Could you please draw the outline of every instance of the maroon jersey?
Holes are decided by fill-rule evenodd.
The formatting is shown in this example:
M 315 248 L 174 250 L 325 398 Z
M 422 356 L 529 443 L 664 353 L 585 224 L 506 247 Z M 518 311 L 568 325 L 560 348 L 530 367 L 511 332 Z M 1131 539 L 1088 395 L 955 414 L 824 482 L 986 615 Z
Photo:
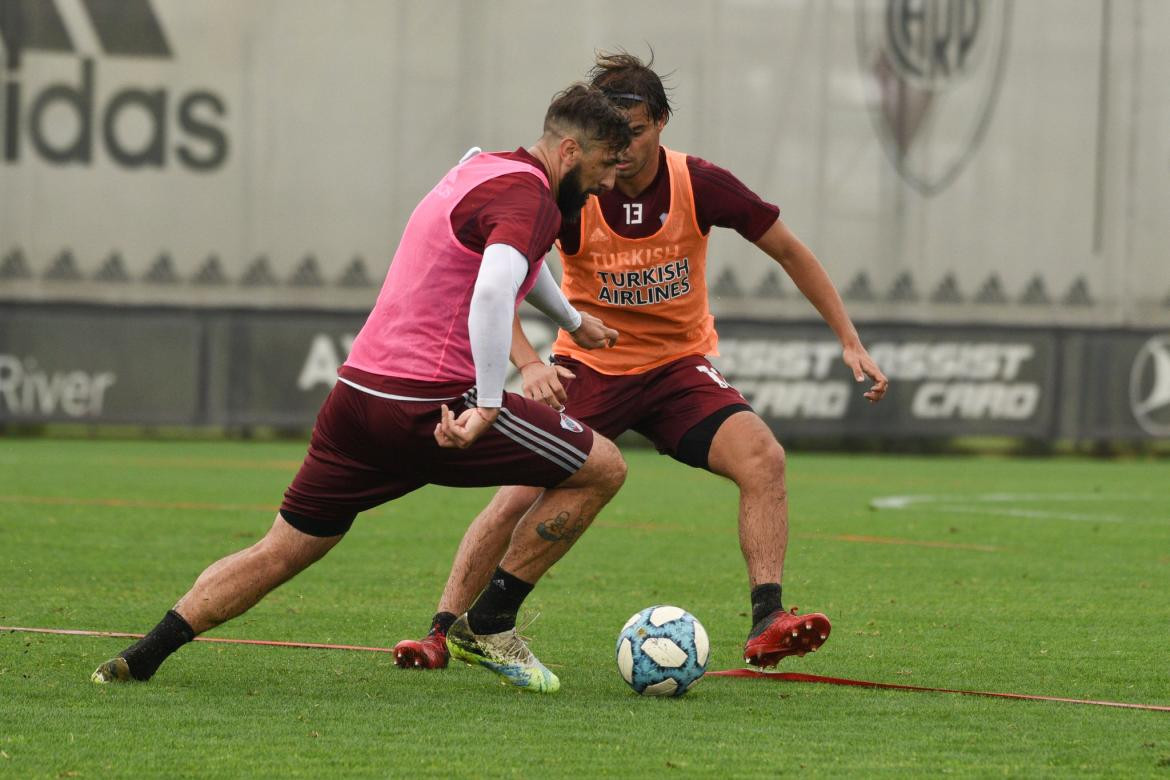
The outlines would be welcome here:
M 495 243 L 507 244 L 526 256 L 531 264 L 542 259 L 551 248 L 561 224 L 561 215 L 548 190 L 533 176 L 521 173 L 513 173 L 494 178 L 472 189 L 451 213 L 452 230 L 462 245 L 480 255 L 488 245 Z M 537 167 L 548 176 L 548 172 L 539 160 L 522 148 L 512 152 L 493 152 L 493 156 L 524 162 Z
M 686 161 L 690 176 L 699 228 L 705 235 L 714 226 L 734 229 L 749 241 L 755 242 L 769 229 L 779 216 L 778 207 L 763 200 L 727 170 L 695 156 L 688 155 Z M 671 191 L 664 148 L 660 147 L 658 172 L 655 178 L 644 191 L 631 198 L 615 189 L 598 196 L 604 218 L 609 227 L 619 235 L 628 238 L 643 238 L 654 234 L 662 226 L 661 218 L 669 211 Z M 579 249 L 580 230 L 578 220 L 563 223 L 560 232 L 561 246 L 566 254 L 576 254 Z

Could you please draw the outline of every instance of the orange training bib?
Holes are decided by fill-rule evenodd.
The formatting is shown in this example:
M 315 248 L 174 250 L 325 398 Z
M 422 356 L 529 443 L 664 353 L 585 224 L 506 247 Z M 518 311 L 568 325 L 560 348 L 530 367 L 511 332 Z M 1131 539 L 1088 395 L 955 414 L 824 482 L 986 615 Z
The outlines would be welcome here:
M 665 150 L 671 192 L 670 207 L 660 230 L 648 237 L 635 239 L 620 237 L 605 222 L 597 197 L 590 197 L 581 213 L 581 238 L 577 254 L 566 256 L 558 241 L 563 267 L 562 290 L 575 308 L 597 316 L 620 333 L 616 347 L 586 351 L 577 346 L 566 332 L 560 331 L 552 352 L 572 357 L 603 373 L 614 375 L 641 373 L 689 354 L 717 355 L 717 337 L 708 304 L 705 267 L 708 240 L 698 228 L 686 154 Z

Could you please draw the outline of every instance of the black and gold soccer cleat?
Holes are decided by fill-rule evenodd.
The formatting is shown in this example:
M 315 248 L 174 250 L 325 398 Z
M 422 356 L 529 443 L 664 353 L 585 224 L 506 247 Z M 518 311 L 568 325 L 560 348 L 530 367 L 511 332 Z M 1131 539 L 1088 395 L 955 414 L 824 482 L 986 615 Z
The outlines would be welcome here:
M 127 662 L 122 656 L 117 656 L 100 665 L 91 676 L 91 681 L 97 684 L 104 684 L 118 682 L 127 682 L 134 681 Z

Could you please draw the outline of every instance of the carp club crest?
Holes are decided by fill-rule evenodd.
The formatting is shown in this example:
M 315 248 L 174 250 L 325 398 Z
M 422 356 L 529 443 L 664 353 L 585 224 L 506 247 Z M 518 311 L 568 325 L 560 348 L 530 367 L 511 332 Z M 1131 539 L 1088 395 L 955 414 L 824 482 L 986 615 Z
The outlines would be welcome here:
M 857 41 L 859 62 L 870 112 L 885 152 L 901 176 L 917 190 L 928 197 L 948 187 L 975 154 L 991 119 L 1005 69 L 1012 0 L 857 0 Z

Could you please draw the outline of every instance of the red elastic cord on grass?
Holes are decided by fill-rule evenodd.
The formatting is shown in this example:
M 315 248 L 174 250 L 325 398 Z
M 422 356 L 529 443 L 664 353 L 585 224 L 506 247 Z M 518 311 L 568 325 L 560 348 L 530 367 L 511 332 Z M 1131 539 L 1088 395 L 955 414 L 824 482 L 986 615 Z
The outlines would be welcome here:
M 1170 706 L 1130 703 L 1023 694 L 954 689 L 868 681 L 791 672 L 776 673 L 740 668 L 707 672 L 705 676 L 718 677 L 764 679 L 783 682 L 807 682 L 876 689 L 944 693 L 1018 700 L 1055 702 L 1163 712 L 1170 712 Z M 391 648 L 337 644 L 240 639 L 199 636 L 193 641 L 212 643 L 269 646 L 293 648 L 339 650 L 385 653 L 393 653 Z M 109 638 L 142 638 L 144 634 L 121 632 L 7 626 L 0 626 L 0 631 Z
M 1151 705 L 1037 695 L 967 690 L 875 682 L 808 674 L 786 672 L 782 673 L 764 672 L 745 668 L 708 672 L 706 676 L 766 679 L 785 682 L 808 682 L 878 689 L 945 693 L 1033 701 L 1046 701 L 1156 711 L 1170 712 L 1170 706 Z

